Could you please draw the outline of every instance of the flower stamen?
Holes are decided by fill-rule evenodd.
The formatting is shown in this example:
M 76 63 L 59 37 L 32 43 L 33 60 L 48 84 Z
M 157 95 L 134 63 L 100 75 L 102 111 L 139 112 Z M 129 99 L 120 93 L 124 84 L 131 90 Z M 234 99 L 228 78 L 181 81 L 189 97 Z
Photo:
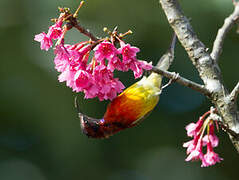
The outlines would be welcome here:
M 86 1 L 81 1 L 80 4 L 77 9 L 73 15 L 73 18 L 77 18 L 78 15 L 81 8 L 85 2 Z

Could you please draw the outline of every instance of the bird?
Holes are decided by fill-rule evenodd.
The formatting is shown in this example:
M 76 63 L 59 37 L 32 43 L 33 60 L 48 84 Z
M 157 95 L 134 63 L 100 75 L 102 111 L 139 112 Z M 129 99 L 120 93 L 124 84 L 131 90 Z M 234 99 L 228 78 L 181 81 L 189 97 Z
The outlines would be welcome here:
M 75 105 L 77 109 L 80 120 L 82 132 L 86 135 L 91 138 L 107 138 L 122 130 L 133 127 L 140 123 L 144 119 L 148 116 L 158 103 L 159 99 L 162 89 L 162 75 L 152 72 L 149 76 L 145 76 L 140 80 L 127 88 L 120 94 L 114 99 L 110 102 L 102 119 L 93 118 L 86 115 L 81 112 L 78 102 L 75 97 Z M 166 52 L 160 59 L 156 67 L 163 70 L 167 70 L 171 64 L 174 58 L 174 49 L 176 41 L 176 36 L 174 33 L 170 47 Z

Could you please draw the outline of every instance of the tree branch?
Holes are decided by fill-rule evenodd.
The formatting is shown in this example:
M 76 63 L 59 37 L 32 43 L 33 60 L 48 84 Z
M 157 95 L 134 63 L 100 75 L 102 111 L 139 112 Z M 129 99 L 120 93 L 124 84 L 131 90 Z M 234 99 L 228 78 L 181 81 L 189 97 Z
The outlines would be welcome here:
M 74 23 L 74 27 L 77 29 L 83 34 L 89 37 L 90 39 L 94 41 L 98 41 L 99 39 L 96 37 L 90 32 L 88 31 L 90 30 L 88 30 L 83 27 L 79 25 L 79 23 L 75 24 Z
M 206 88 L 211 94 L 209 98 L 215 106 L 223 120 L 223 123 L 236 133 L 239 133 L 239 119 L 236 105 L 230 101 L 229 94 L 222 80 L 221 73 L 220 69 L 217 63 L 212 59 L 205 46 L 198 38 L 195 33 L 189 21 L 182 11 L 177 0 L 159 0 L 160 3 L 169 23 L 175 32 L 179 40 L 186 51 L 191 61 L 198 71 L 200 76 L 204 83 Z M 229 134 L 229 136 L 233 144 L 239 153 L 239 141 Z
M 237 102 L 237 98 L 239 93 L 239 81 L 232 91 L 230 95 L 230 100 L 234 102 L 235 104 Z
M 206 96 L 210 96 L 210 93 L 204 86 L 187 79 L 180 76 L 178 73 L 172 72 L 167 71 L 171 65 L 174 59 L 174 54 L 176 42 L 177 38 L 175 33 L 174 33 L 172 38 L 170 46 L 166 53 L 161 57 L 156 66 L 151 69 L 151 71 L 162 75 L 163 76 L 175 81 L 176 82 L 184 86 L 188 87 L 201 93 Z
M 165 13 L 171 26 L 174 30 L 178 38 L 182 45 L 185 49 L 189 56 L 193 64 L 197 69 L 199 72 L 200 76 L 208 89 L 212 92 L 215 91 L 220 91 L 222 90 L 221 83 L 221 77 L 219 75 L 220 70 L 216 63 L 215 65 L 207 50 L 207 49 L 203 43 L 199 40 L 194 31 L 189 21 L 183 13 L 177 1 L 178 0 L 160 0 L 160 2 Z M 212 81 L 213 81 L 214 86 L 210 86 Z
M 181 85 L 188 87 L 192 89 L 201 93 L 206 96 L 210 96 L 210 92 L 206 89 L 204 85 L 201 85 L 185 78 L 180 76 L 181 75 L 177 75 L 176 79 L 175 77 L 176 73 L 172 72 L 171 72 L 154 67 L 153 67 L 151 71 L 162 75 L 163 76 L 173 80 Z
M 213 47 L 211 54 L 212 59 L 216 61 L 218 61 L 218 59 L 221 53 L 222 53 L 222 49 L 225 37 L 228 32 L 239 19 L 239 3 L 237 2 L 235 2 L 234 5 L 235 7 L 233 13 L 228 17 L 224 20 L 224 24 L 223 25 L 218 31 L 216 38 L 214 42 Z

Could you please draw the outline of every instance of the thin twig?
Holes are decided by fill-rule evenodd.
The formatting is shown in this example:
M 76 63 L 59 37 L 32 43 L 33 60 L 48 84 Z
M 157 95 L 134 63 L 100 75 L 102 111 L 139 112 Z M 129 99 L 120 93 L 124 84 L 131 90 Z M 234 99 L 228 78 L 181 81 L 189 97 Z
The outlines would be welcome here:
M 96 37 L 90 32 L 88 32 L 90 31 L 81 26 L 77 23 L 77 24 L 72 25 L 82 33 L 88 37 L 92 40 L 94 41 L 98 41 L 99 39 Z
M 201 93 L 206 96 L 210 96 L 211 93 L 204 87 L 204 85 L 199 84 L 185 78 L 180 76 L 181 75 L 177 75 L 176 79 L 175 77 L 175 73 L 173 72 L 171 72 L 164 70 L 154 67 L 153 67 L 151 71 L 152 71 L 170 79 L 174 79 L 173 80 L 181 85 L 188 87 Z
M 230 95 L 230 100 L 234 102 L 234 104 L 237 100 L 237 99 L 239 92 L 239 81 L 232 91 Z
M 223 25 L 218 31 L 216 38 L 214 42 L 213 47 L 211 54 L 212 59 L 216 61 L 218 61 L 219 57 L 222 52 L 223 45 L 225 37 L 228 32 L 239 19 L 239 3 L 237 2 L 235 2 L 234 5 L 234 10 L 232 14 L 224 20 L 224 24 Z

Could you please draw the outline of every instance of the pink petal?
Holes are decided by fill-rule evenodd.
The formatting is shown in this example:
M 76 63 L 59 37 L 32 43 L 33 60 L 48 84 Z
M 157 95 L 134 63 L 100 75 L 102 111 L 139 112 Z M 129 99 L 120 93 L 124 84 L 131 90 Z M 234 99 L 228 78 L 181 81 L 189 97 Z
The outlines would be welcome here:
M 204 155 L 205 160 L 209 167 L 210 166 L 215 165 L 215 164 L 220 162 L 224 159 L 222 158 L 220 158 L 218 154 L 212 151 L 208 151 L 210 152 L 206 152 L 208 153 Z
M 40 42 L 41 44 L 41 46 L 40 46 L 42 50 L 44 50 L 48 51 L 50 47 L 52 47 L 53 44 L 51 38 L 50 40 L 44 32 L 39 34 L 37 36 L 36 34 L 34 40 Z
M 103 62 L 103 60 L 107 59 L 109 60 L 113 58 L 117 55 L 117 50 L 113 44 L 109 42 L 105 41 L 104 41 L 100 43 L 94 48 L 95 53 L 94 55 L 95 59 L 99 61 L 99 62 Z
M 217 147 L 219 143 L 219 140 L 217 136 L 215 135 L 205 135 L 202 140 L 203 142 L 203 146 L 208 145 L 206 144 L 211 143 L 212 147 Z
M 139 48 L 129 45 L 131 44 L 126 44 L 121 42 L 120 44 L 121 46 L 118 50 L 121 55 L 122 53 L 123 59 L 123 61 L 127 61 L 129 59 L 135 58 L 137 53 L 140 51 Z

